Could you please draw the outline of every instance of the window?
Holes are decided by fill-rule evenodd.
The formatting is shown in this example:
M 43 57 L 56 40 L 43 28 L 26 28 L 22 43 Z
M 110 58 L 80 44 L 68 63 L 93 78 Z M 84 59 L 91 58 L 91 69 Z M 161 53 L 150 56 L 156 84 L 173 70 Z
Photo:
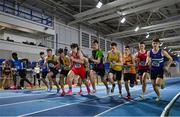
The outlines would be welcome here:
M 98 40 L 97 37 L 93 36 L 91 36 L 91 47 L 92 49 L 92 44 L 94 40 Z
M 100 41 L 100 49 L 104 51 L 105 51 L 105 40 L 101 38 Z
M 82 32 L 82 46 L 85 47 L 89 48 L 89 34 Z
M 111 42 L 110 41 L 106 41 L 106 48 L 108 52 L 111 48 L 110 49 Z

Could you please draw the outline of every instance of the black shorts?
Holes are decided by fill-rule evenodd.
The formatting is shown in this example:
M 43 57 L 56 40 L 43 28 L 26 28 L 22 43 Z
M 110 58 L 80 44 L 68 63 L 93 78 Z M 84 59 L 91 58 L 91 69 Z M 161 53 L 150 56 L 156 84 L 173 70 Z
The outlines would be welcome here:
M 20 70 L 18 70 L 20 78 L 26 78 L 26 70 L 24 69 Z
M 51 67 L 50 72 L 52 72 L 53 73 L 52 78 L 56 78 L 56 75 L 60 72 L 56 69 L 52 69 Z
M 130 79 L 130 84 L 134 84 L 136 78 L 136 74 L 128 73 L 124 73 L 124 81 L 129 81 Z
M 145 72 L 149 73 L 149 69 L 141 69 L 139 70 L 138 71 L 138 75 L 141 76 L 142 76 L 144 72 Z
M 41 73 L 41 77 L 44 79 L 45 79 L 48 73 L 49 72 L 45 71 Z
M 69 70 L 64 70 L 62 69 L 60 73 L 61 74 L 65 76 L 66 78 L 69 72 Z
M 111 69 L 110 69 L 109 73 L 111 73 L 117 77 L 113 78 L 116 82 L 116 80 L 121 80 L 122 75 L 122 71 L 118 71 Z
M 163 80 L 164 70 L 163 69 L 159 69 L 157 70 L 151 70 L 151 80 L 156 80 L 158 78 L 162 78 Z
M 40 79 L 40 73 L 36 73 L 36 78 L 39 79 Z
M 106 76 L 105 75 L 105 69 L 101 68 L 103 69 L 97 69 L 99 68 L 95 67 L 93 69 L 94 72 L 95 70 L 96 74 L 102 77 Z

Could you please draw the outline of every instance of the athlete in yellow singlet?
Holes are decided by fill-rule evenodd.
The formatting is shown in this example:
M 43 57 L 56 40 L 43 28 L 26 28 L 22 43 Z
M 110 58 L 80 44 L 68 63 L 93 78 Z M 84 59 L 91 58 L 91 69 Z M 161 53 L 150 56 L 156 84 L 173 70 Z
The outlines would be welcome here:
M 110 70 L 108 76 L 108 80 L 111 82 L 112 86 L 111 93 L 115 92 L 114 91 L 115 85 L 114 81 L 116 81 L 116 79 L 118 83 L 119 93 L 120 97 L 122 97 L 122 90 L 121 92 L 122 88 L 121 84 L 122 68 L 122 62 L 120 53 L 117 49 L 117 44 L 113 42 L 111 44 L 111 49 L 107 54 L 107 61 L 110 62 Z

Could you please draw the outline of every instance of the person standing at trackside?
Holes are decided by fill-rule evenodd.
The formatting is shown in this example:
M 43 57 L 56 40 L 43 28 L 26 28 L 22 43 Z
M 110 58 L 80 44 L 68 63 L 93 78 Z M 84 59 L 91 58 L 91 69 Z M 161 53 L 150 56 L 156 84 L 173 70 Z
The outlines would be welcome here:
M 58 60 L 56 56 L 52 54 L 52 49 L 47 49 L 47 52 L 46 63 L 48 66 L 48 72 L 47 76 L 49 80 L 49 84 L 50 86 L 48 90 L 49 91 L 53 90 L 52 89 L 52 81 L 57 88 L 57 95 L 59 93 L 60 89 L 58 84 L 56 80 L 56 75 L 57 75 L 59 71 L 58 72 L 58 67 L 59 63 L 58 65 Z
M 12 68 L 14 68 L 14 72 L 15 72 L 13 76 L 14 87 L 12 88 L 16 89 L 17 79 L 17 75 L 18 73 L 21 79 L 20 82 L 20 87 L 17 88 L 21 88 L 21 90 L 24 86 L 24 81 L 25 81 L 29 84 L 32 89 L 33 87 L 33 86 L 31 82 L 26 78 L 26 71 L 25 66 L 23 62 L 23 61 L 18 58 L 18 54 L 14 52 L 13 54 L 12 52 Z
M 2 84 L 2 88 L 7 89 L 11 88 L 10 87 L 10 81 L 12 73 L 11 64 L 10 66 L 10 61 L 8 60 L 3 61 L 5 62 L 4 66 L 1 68 L 3 68 L 3 72 L 4 78 Z
M 81 79 L 85 85 L 87 89 L 88 94 L 90 94 L 91 93 L 88 84 L 86 77 L 86 71 L 83 64 L 84 64 L 84 57 L 80 54 L 80 50 L 78 44 L 73 43 L 73 44 L 70 45 L 72 53 L 71 53 L 70 57 L 71 69 L 68 74 L 67 79 L 67 84 L 68 84 L 70 89 L 69 90 L 67 93 L 68 94 L 72 94 L 72 82 L 75 75 L 81 76 L 80 77 Z
M 160 49 L 160 43 L 159 39 L 155 38 L 154 38 L 152 42 L 152 48 L 149 52 L 148 50 L 147 56 L 146 65 L 150 65 L 151 80 L 153 87 L 154 90 L 157 95 L 157 98 L 154 100 L 159 101 L 160 99 L 160 93 L 158 87 L 159 86 L 160 86 L 162 90 L 165 86 L 164 79 L 163 80 L 164 70 L 169 71 L 170 66 L 173 60 L 171 56 L 164 50 Z M 164 56 L 168 58 L 169 60 L 167 66 L 164 67 Z
M 97 44 L 99 44 L 98 40 L 94 40 L 92 44 L 93 49 L 92 52 L 92 56 L 89 60 L 91 61 L 89 61 L 90 63 L 90 72 L 89 77 L 93 88 L 93 92 L 91 93 L 95 93 L 96 91 L 95 80 L 95 76 L 99 75 L 101 77 L 101 81 L 105 84 L 107 83 L 103 81 L 106 81 L 104 80 L 105 72 L 105 68 L 103 62 L 103 56 L 104 58 L 102 50 L 99 49 L 99 45 Z M 107 84 L 106 86 L 107 90 L 108 90 Z
M 142 85 L 142 95 L 141 93 L 140 98 L 144 99 L 144 94 L 146 90 L 146 80 L 148 77 L 149 70 L 149 66 L 148 65 L 144 65 L 146 64 L 147 54 L 147 50 L 145 48 L 145 44 L 144 42 L 140 42 L 139 45 L 139 50 L 135 55 L 135 59 L 138 65 L 138 75 Z
M 48 73 L 48 69 L 45 56 L 44 52 L 40 52 L 40 60 L 39 58 L 38 62 L 40 66 L 41 76 L 40 81 L 41 79 L 46 86 L 48 91 L 49 86 L 48 88 L 48 84 L 46 80 L 46 77 Z
M 61 87 L 62 91 L 61 96 L 64 96 L 65 95 L 64 84 L 65 81 L 64 80 L 65 76 L 67 79 L 68 72 L 69 74 L 70 66 L 70 61 L 68 56 L 66 55 L 65 54 L 63 49 L 61 47 L 58 51 L 59 57 L 60 72 L 60 79 L 59 83 Z
M 124 72 L 125 90 L 126 88 L 127 96 L 126 95 L 125 99 L 131 99 L 130 91 L 129 88 L 128 81 L 130 81 L 130 87 L 134 87 L 135 78 L 136 78 L 135 62 L 135 61 L 132 54 L 131 53 L 129 46 L 126 46 L 124 50 L 123 58 Z
M 110 70 L 108 76 L 108 80 L 111 82 L 112 86 L 111 93 L 115 92 L 114 91 L 115 84 L 114 81 L 116 81 L 117 79 L 119 91 L 119 96 L 122 97 L 122 87 L 121 83 L 122 71 L 122 59 L 120 53 L 117 49 L 117 44 L 114 42 L 112 42 L 111 45 L 111 49 L 107 54 L 107 61 L 110 62 Z
M 34 74 L 35 72 L 34 77 L 34 86 L 36 86 L 36 79 L 38 79 L 38 84 L 40 88 L 41 83 L 40 78 L 40 67 L 38 63 L 36 63 L 36 66 L 34 68 Z

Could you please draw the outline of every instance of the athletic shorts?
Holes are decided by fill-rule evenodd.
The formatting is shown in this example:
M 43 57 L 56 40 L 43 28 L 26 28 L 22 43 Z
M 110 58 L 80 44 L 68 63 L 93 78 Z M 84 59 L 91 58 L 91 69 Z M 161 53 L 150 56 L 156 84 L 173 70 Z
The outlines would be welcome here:
M 56 75 L 60 72 L 56 69 L 52 69 L 51 67 L 50 72 L 52 72 L 53 73 L 52 78 L 56 78 Z
M 61 74 L 67 77 L 67 76 L 69 72 L 69 70 L 66 70 L 62 69 L 60 73 Z
M 145 72 L 149 73 L 149 69 L 141 69 L 139 70 L 138 71 L 138 75 L 141 76 L 142 76 L 144 72 Z
M 124 73 L 124 81 L 129 81 L 130 79 L 130 84 L 134 84 L 136 78 L 136 74 L 128 73 Z
M 102 77 L 106 76 L 105 75 L 105 69 L 104 68 L 100 69 L 99 69 L 96 67 L 94 67 L 93 70 L 94 72 L 95 70 L 96 74 Z
M 72 69 L 71 70 L 76 74 L 74 75 L 78 75 L 82 78 L 80 79 L 85 79 L 86 77 L 86 71 L 84 67 L 82 66 L 78 68 L 76 67 L 72 67 Z
M 161 78 L 163 79 L 164 71 L 163 69 L 160 69 L 156 70 L 151 70 L 151 78 L 152 80 L 156 80 L 158 78 L 156 77 Z
M 49 72 L 45 71 L 41 73 L 41 77 L 44 79 L 45 79 L 48 73 Z
M 118 71 L 111 69 L 110 69 L 109 73 L 111 73 L 117 77 L 114 78 L 115 82 L 117 80 L 121 80 L 122 75 L 122 71 Z

